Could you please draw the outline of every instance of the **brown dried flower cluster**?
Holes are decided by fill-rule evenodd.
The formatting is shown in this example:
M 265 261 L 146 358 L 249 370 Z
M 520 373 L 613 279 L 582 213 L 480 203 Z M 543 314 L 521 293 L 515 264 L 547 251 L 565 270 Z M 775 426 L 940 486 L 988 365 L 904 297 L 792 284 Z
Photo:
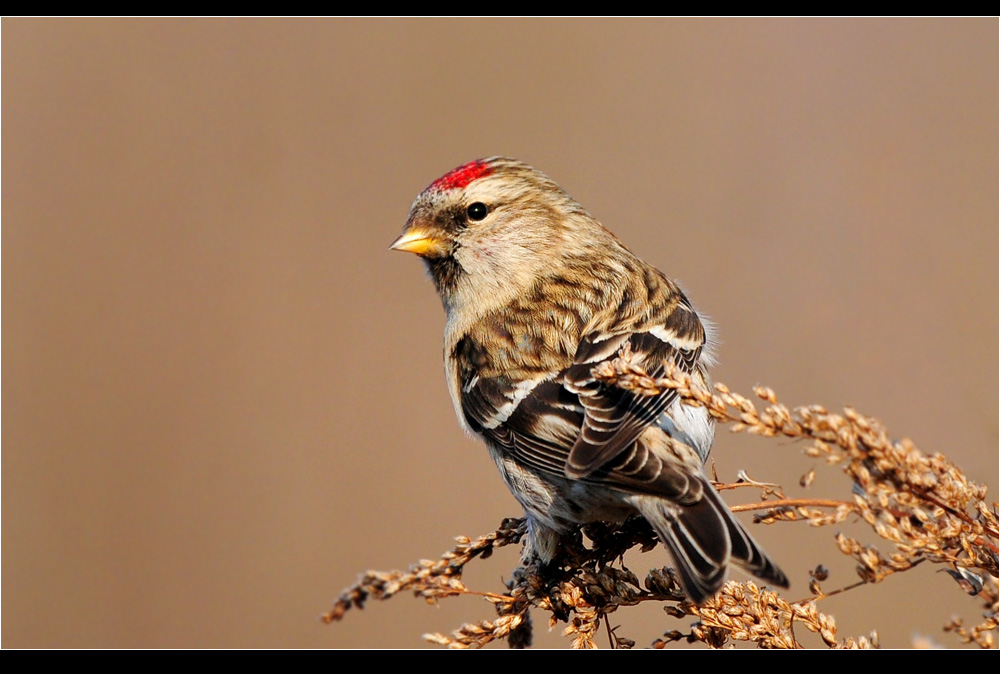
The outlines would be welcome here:
M 342 619 L 343 615 L 351 607 L 363 608 L 368 599 L 385 600 L 404 590 L 413 590 L 415 595 L 432 602 L 440 598 L 469 592 L 460 579 L 465 564 L 478 557 L 485 559 L 492 555 L 493 549 L 519 542 L 526 529 L 523 519 L 505 519 L 498 530 L 472 541 L 465 537 L 456 537 L 458 545 L 437 560 L 422 560 L 411 566 L 409 572 L 393 571 L 388 572 L 370 571 L 362 575 L 358 583 L 344 591 L 335 603 L 333 608 L 322 617 L 328 623 Z
M 424 634 L 426 641 L 457 648 L 478 647 L 502 638 L 513 648 L 531 645 L 531 607 L 549 613 L 550 627 L 562 622 L 574 648 L 596 648 L 603 629 L 612 648 L 631 648 L 635 642 L 616 634 L 607 617 L 619 608 L 647 601 L 665 602 L 668 615 L 696 617 L 690 632 L 669 631 L 651 645 L 659 649 L 678 639 L 718 647 L 745 641 L 769 648 L 801 648 L 795 625 L 818 635 L 825 646 L 837 648 L 877 648 L 877 635 L 838 639 L 834 618 L 817 610 L 817 601 L 928 562 L 943 565 L 960 589 L 982 601 L 984 621 L 968 628 L 956 617 L 943 626 L 965 643 L 996 648 L 998 625 L 998 504 L 987 505 L 987 488 L 971 481 L 942 454 L 925 455 L 908 440 L 892 440 L 878 421 L 848 408 L 838 415 L 816 405 L 791 409 L 779 403 L 773 391 L 759 386 L 753 392 L 767 404 L 759 411 L 753 401 L 719 384 L 709 391 L 677 371 L 656 380 L 633 364 L 627 351 L 616 360 L 599 365 L 593 372 L 603 382 L 651 396 L 674 388 L 687 404 L 703 406 L 734 431 L 806 441 L 805 454 L 841 467 L 854 483 L 851 500 L 787 499 L 778 486 L 743 479 L 738 485 L 719 485 L 720 490 L 749 484 L 761 490 L 764 501 L 732 510 L 760 510 L 756 522 L 806 521 L 819 527 L 858 517 L 894 549 L 890 555 L 839 531 L 834 537 L 836 548 L 856 561 L 860 582 L 827 593 L 820 587 L 827 574 L 821 566 L 811 573 L 811 599 L 791 602 L 751 582 L 728 582 L 714 598 L 699 607 L 685 600 L 678 584 L 668 570 L 651 570 L 642 582 L 623 564 L 623 554 L 634 546 L 648 551 L 656 545 L 655 535 L 640 517 L 618 525 L 588 525 L 555 563 L 543 570 L 531 564 L 515 570 L 503 593 L 472 592 L 460 581 L 464 565 L 476 558 L 487 558 L 495 548 L 519 542 L 524 532 L 523 520 L 506 520 L 497 531 L 474 541 L 464 538 L 438 561 L 420 561 L 407 572 L 369 572 L 342 594 L 324 620 L 339 620 L 350 606 L 362 607 L 368 598 L 384 599 L 408 589 L 429 601 L 460 594 L 478 594 L 495 605 L 498 618 L 461 626 L 449 635 Z M 811 472 L 801 479 L 805 485 L 814 479 Z
M 760 588 L 751 581 L 742 583 L 729 581 L 714 598 L 700 606 L 686 607 L 686 612 L 679 609 L 669 612 L 681 617 L 688 614 L 697 616 L 700 620 L 692 629 L 694 639 L 720 648 L 730 640 L 753 642 L 765 648 L 795 648 L 799 646 L 793 630 L 797 622 L 811 632 L 819 634 L 825 644 L 833 648 L 873 648 L 878 646 L 877 635 L 873 633 L 870 637 L 848 638 L 838 642 L 834 617 L 819 612 L 814 601 L 789 603 L 772 590 Z M 685 636 L 672 631 L 654 643 L 654 647 L 662 647 L 668 642 Z
M 676 371 L 661 379 L 653 379 L 631 364 L 627 352 L 618 360 L 600 365 L 594 374 L 607 383 L 653 395 L 667 388 L 675 389 L 686 402 L 705 406 L 718 420 L 732 422 L 731 429 L 769 437 L 779 436 L 811 441 L 804 452 L 831 465 L 843 464 L 843 470 L 854 481 L 853 501 L 840 503 L 830 512 L 812 507 L 813 503 L 804 501 L 794 504 L 771 503 L 772 509 L 758 521 L 772 522 L 781 519 L 804 519 L 817 526 L 840 522 L 853 512 L 859 514 L 881 537 L 894 543 L 897 550 L 887 561 L 875 549 L 842 535 L 837 547 L 858 560 L 863 579 L 875 581 L 924 560 L 949 564 L 968 571 L 978 570 L 996 578 L 998 571 L 998 521 L 996 505 L 988 506 L 986 486 L 969 481 L 960 469 L 940 454 L 925 455 L 907 439 L 892 441 L 880 423 L 849 408 L 837 415 L 818 405 L 790 409 L 779 403 L 773 390 L 756 386 L 755 395 L 769 404 L 759 412 L 753 402 L 718 383 L 713 391 L 694 385 L 688 375 Z

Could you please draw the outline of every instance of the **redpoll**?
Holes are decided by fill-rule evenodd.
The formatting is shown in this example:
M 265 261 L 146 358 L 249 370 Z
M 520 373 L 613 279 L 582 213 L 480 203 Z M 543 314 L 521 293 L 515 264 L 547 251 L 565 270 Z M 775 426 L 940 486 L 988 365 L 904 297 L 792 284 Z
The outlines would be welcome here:
M 670 362 L 702 383 L 706 380 L 706 326 L 676 284 L 631 253 L 590 214 L 547 176 L 514 159 L 496 157 L 465 164 L 435 181 L 415 199 L 402 234 L 391 248 L 421 255 L 448 314 L 443 348 L 449 386 L 460 424 L 484 439 L 506 483 L 525 511 L 530 529 L 525 551 L 546 563 L 554 559 L 561 536 L 584 522 L 622 520 L 637 512 L 649 522 L 672 556 L 687 596 L 700 603 L 720 589 L 730 562 L 775 585 L 787 586 L 787 579 L 736 520 L 702 472 L 714 435 L 713 421 L 704 408 L 683 405 L 672 390 L 650 398 L 595 381 L 592 368 L 629 347 L 635 361 L 653 376 L 662 376 Z

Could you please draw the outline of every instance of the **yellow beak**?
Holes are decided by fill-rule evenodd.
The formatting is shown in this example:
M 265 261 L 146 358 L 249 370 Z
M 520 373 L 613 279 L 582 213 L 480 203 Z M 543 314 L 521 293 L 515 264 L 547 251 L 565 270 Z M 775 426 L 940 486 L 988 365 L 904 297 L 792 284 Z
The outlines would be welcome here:
M 433 256 L 445 253 L 447 249 L 446 241 L 424 230 L 413 228 L 405 232 L 392 243 L 389 249 L 409 252 L 423 256 Z

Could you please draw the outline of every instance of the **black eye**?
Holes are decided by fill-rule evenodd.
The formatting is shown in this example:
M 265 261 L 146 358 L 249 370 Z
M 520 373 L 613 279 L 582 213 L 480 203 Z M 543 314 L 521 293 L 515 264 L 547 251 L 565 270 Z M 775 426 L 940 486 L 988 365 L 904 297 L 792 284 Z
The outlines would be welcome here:
M 483 202 L 475 202 L 468 206 L 467 211 L 468 218 L 473 221 L 481 221 L 486 217 L 489 211 L 488 207 Z

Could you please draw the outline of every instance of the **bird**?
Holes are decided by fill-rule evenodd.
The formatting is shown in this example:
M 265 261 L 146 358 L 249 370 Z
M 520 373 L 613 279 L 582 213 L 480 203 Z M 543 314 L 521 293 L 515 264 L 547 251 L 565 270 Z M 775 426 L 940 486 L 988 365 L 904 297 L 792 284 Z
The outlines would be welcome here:
M 655 378 L 675 367 L 698 382 L 707 383 L 713 343 L 710 323 L 702 319 L 676 282 L 632 253 L 592 215 L 547 175 L 514 158 L 496 156 L 467 162 L 436 179 L 414 199 L 402 232 L 389 248 L 421 257 L 445 309 L 444 356 L 447 383 L 461 427 L 483 439 L 508 488 L 526 512 L 527 530 L 523 558 L 552 564 L 566 535 L 589 522 L 620 522 L 637 513 L 647 520 L 671 556 L 686 597 L 701 605 L 721 588 L 732 565 L 776 586 L 788 587 L 788 579 L 736 519 L 707 478 L 704 468 L 714 437 L 714 422 L 705 408 L 683 404 L 673 389 L 650 397 L 600 382 L 593 374 L 595 366 L 624 354 Z

